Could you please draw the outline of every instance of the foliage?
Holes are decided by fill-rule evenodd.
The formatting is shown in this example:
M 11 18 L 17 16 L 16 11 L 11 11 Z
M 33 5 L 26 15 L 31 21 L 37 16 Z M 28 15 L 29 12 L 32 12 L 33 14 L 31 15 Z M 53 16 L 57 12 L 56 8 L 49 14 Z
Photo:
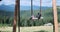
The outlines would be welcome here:
M 42 17 L 45 17 L 43 19 L 37 20 L 29 20 L 29 19 L 31 16 L 31 12 L 29 11 L 21 11 L 20 16 L 21 14 L 20 19 L 19 25 L 23 27 L 24 26 L 39 26 L 43 25 L 47 23 L 52 23 L 53 25 L 53 12 L 52 8 L 49 8 L 45 10 L 42 10 Z M 13 26 L 13 16 L 8 16 L 10 17 L 6 16 L 3 16 L 3 18 L 1 14 L 0 16 L 0 24 L 5 24 L 9 26 Z M 57 7 L 58 13 L 58 20 L 60 23 L 60 10 L 59 12 L 60 9 L 58 8 Z M 34 13 L 35 17 L 39 11 L 40 10 L 35 10 Z M 17 20 L 17 22 L 18 22 L 18 21 Z

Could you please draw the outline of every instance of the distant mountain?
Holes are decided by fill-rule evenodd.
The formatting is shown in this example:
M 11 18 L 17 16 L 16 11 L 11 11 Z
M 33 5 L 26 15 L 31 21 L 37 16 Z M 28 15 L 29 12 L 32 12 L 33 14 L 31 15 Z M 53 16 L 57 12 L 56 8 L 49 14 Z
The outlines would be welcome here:
M 0 10 L 10 11 L 14 11 L 14 5 L 0 5 Z
M 0 16 L 6 16 L 13 17 L 14 16 L 14 12 L 10 11 L 2 10 L 0 10 Z M 27 17 L 25 16 L 29 17 L 31 14 L 31 12 L 30 11 L 20 11 L 20 15 L 23 17 Z M 52 8 L 49 8 L 45 10 L 42 10 L 43 15 L 46 16 L 44 15 L 48 16 L 46 15 L 51 15 L 52 13 Z M 40 10 L 37 11 L 36 9 L 34 12 L 35 16 L 39 11 Z M 58 14 L 60 14 L 60 8 L 56 9 L 58 10 Z
M 15 7 L 14 5 L 0 5 L 0 10 L 10 11 L 14 11 Z M 30 10 L 32 8 L 29 6 L 22 6 L 20 7 L 21 11 L 24 10 Z M 33 6 L 33 10 L 40 10 L 40 7 L 38 6 Z M 43 10 L 51 7 L 42 7 L 42 11 Z
M 12 16 L 13 17 L 14 16 L 14 12 L 10 11 L 0 10 L 0 16 L 3 16 L 1 17 L 6 16 L 11 17 Z

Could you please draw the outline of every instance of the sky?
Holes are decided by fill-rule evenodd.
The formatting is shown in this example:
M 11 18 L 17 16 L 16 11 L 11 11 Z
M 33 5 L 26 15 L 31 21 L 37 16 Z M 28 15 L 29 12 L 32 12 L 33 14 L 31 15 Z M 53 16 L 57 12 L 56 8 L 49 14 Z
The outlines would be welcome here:
M 0 5 L 4 5 L 2 4 L 7 5 L 15 5 L 15 0 L 2 0 L 0 3 Z M 19 5 L 24 6 L 31 6 L 31 0 L 20 0 L 21 4 Z M 42 0 L 42 6 L 48 6 L 48 7 L 52 6 L 52 0 Z M 33 0 L 33 5 L 36 6 L 40 6 L 40 0 Z M 60 0 L 56 0 L 57 7 L 58 6 L 60 6 Z

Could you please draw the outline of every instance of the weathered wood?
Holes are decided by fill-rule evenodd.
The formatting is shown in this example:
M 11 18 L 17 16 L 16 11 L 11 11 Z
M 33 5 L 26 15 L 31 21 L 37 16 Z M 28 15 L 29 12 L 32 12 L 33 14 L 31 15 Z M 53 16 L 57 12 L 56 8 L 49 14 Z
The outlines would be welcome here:
M 20 32 L 20 0 L 18 0 L 18 5 L 17 3 L 18 7 L 18 12 L 17 10 L 18 16 L 17 14 L 18 20 L 17 19 L 18 22 L 18 32 Z
M 56 1 L 57 0 L 53 0 L 52 2 L 53 8 L 54 20 L 54 32 L 58 32 L 58 21 L 57 12 Z
M 16 0 L 15 7 L 14 17 L 13 28 L 13 32 L 16 32 L 16 23 L 18 19 L 17 20 L 18 12 L 18 1 L 20 0 Z

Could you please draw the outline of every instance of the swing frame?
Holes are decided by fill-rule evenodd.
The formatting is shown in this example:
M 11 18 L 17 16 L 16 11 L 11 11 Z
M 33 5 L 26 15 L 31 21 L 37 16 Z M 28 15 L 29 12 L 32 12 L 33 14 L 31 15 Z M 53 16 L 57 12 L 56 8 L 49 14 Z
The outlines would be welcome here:
M 57 7 L 56 7 L 56 0 L 52 0 L 52 4 L 53 4 L 53 15 L 54 15 L 54 29 L 53 32 L 58 32 L 58 17 L 57 17 Z M 18 15 L 17 14 L 19 14 L 20 12 L 18 12 L 19 11 L 19 3 L 20 3 L 20 0 L 16 0 L 16 5 L 15 5 L 15 14 L 14 13 L 13 32 L 16 32 L 16 22 L 17 22 L 17 17 Z M 18 8 L 18 9 L 17 9 Z M 41 8 L 40 8 L 41 9 Z M 32 11 L 32 10 L 31 11 Z M 41 12 L 41 11 L 40 11 Z M 18 13 L 17 12 L 18 12 Z M 32 14 L 31 14 L 32 15 Z M 20 17 L 19 18 L 20 18 Z M 19 32 L 20 32 L 20 31 Z
M 34 17 L 33 10 L 33 3 L 32 5 L 33 1 L 34 0 L 31 0 L 31 18 L 29 18 L 34 20 L 37 19 L 41 19 L 42 13 L 41 12 L 42 12 L 41 9 L 41 5 L 42 1 L 40 0 L 40 9 L 40 13 L 39 13 L 41 16 L 39 16 L 39 18 L 35 16 Z
M 53 14 L 54 14 L 54 31 L 53 32 L 58 32 L 58 17 L 57 17 L 57 7 L 56 7 L 56 0 L 52 0 L 52 3 L 53 3 Z M 13 32 L 16 32 L 16 22 L 17 22 L 17 17 L 16 16 L 18 16 L 16 11 L 18 11 L 19 9 L 17 9 L 18 5 L 16 4 L 15 8 L 16 8 L 15 10 L 15 15 L 14 15 L 15 17 L 14 17 L 14 23 L 13 23 L 14 25 L 13 25 Z M 19 0 L 16 0 L 16 1 L 19 1 Z M 18 3 L 18 2 L 15 2 Z M 16 9 L 17 9 L 17 10 Z M 32 10 L 31 10 L 32 11 Z M 32 15 L 32 14 L 31 15 Z

